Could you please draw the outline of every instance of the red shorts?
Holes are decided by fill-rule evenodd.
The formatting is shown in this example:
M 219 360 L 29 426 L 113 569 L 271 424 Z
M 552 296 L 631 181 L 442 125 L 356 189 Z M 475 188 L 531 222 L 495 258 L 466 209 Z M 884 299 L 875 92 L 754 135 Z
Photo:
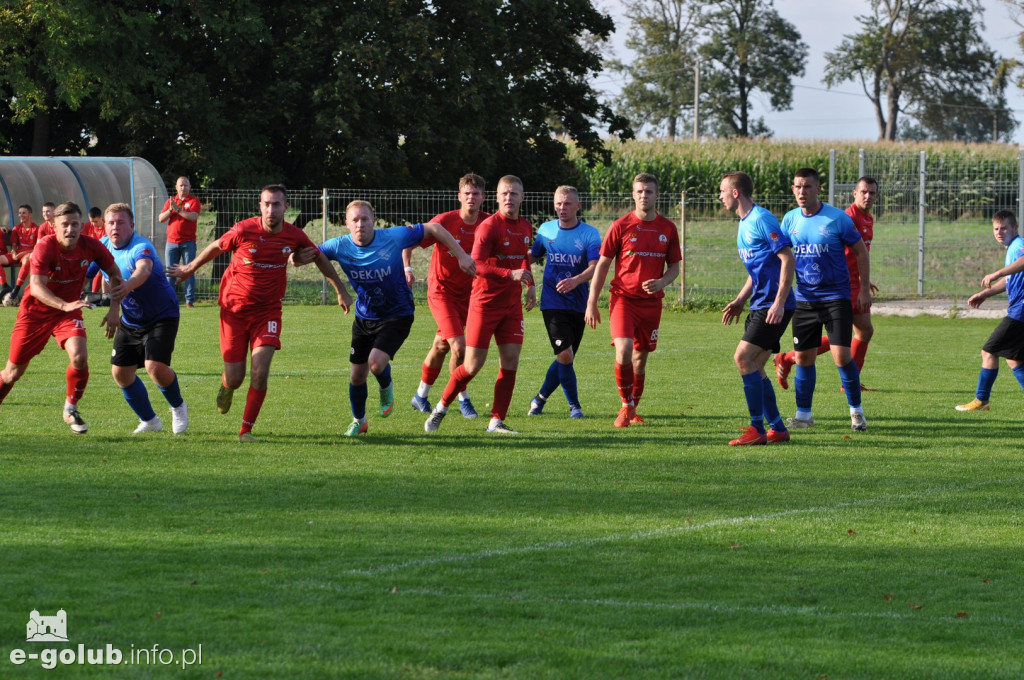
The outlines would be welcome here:
M 428 293 L 427 301 L 438 329 L 436 333 L 446 340 L 465 335 L 465 328 L 467 320 L 469 304 L 469 298 L 460 299 L 448 294 Z
M 612 338 L 632 338 L 634 350 L 652 352 L 656 349 L 663 306 L 662 299 L 658 298 L 646 300 L 611 295 L 609 307 L 609 322 Z
M 57 341 L 62 350 L 70 337 L 86 337 L 86 331 L 80 309 L 70 313 L 38 314 L 25 313 L 20 307 L 11 335 L 9 355 L 9 362 L 18 365 L 26 365 L 45 348 L 47 342 L 52 335 Z
M 281 348 L 280 340 L 282 313 L 280 308 L 272 309 L 254 309 L 251 313 L 242 314 L 231 312 L 222 308 L 220 315 L 220 345 L 224 363 L 244 362 L 250 347 L 254 349 L 261 346 L 271 346 L 277 349 Z
M 497 345 L 512 344 L 523 345 L 525 326 L 521 308 L 518 304 L 513 307 L 483 310 L 471 307 L 469 311 L 466 327 L 466 346 L 482 349 L 488 349 L 492 335 Z

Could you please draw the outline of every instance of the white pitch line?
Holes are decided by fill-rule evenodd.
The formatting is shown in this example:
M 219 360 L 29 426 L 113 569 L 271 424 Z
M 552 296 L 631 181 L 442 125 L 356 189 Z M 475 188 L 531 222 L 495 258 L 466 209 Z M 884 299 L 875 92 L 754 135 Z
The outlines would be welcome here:
M 711 528 L 736 525 L 807 514 L 826 513 L 847 508 L 870 506 L 893 500 L 913 498 L 947 492 L 965 491 L 970 489 L 999 484 L 1015 484 L 1024 482 L 1024 477 L 983 481 L 970 484 L 933 488 L 907 494 L 896 494 L 809 508 L 792 509 L 758 515 L 716 519 L 703 522 L 646 531 L 626 532 L 591 538 L 572 540 L 560 540 L 522 546 L 482 550 L 469 553 L 445 555 L 382 565 L 365 569 L 353 569 L 342 572 L 347 575 L 358 576 L 373 576 L 406 570 L 445 564 L 453 564 L 519 554 L 538 553 L 562 549 L 583 547 L 625 540 L 643 540 Z

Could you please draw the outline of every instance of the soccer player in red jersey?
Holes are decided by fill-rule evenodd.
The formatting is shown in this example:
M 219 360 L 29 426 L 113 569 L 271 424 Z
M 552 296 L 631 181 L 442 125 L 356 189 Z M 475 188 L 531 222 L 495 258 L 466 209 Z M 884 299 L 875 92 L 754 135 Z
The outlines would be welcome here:
M 861 309 L 857 303 L 861 285 L 859 267 L 856 255 L 848 245 L 845 249 L 846 262 L 850 273 L 851 295 L 854 303 L 853 322 L 854 337 L 851 343 L 851 354 L 859 370 L 863 369 L 867 349 L 874 332 L 869 309 Z M 851 218 L 868 251 L 872 243 L 874 218 L 870 210 L 878 195 L 878 181 L 869 176 L 859 178 L 853 191 L 854 201 L 845 211 Z M 776 375 L 779 385 L 784 389 L 788 389 L 788 376 L 795 362 L 795 350 L 777 354 L 775 358 Z M 822 336 L 821 345 L 818 350 L 819 355 L 830 351 L 830 345 L 827 336 Z M 870 287 L 872 295 L 877 293 L 878 289 L 873 282 Z M 862 391 L 873 391 L 861 385 Z
M 56 205 L 51 202 L 45 202 L 42 207 L 42 214 L 44 221 L 39 227 L 37 234 L 37 240 L 49 235 L 55 235 L 56 231 L 53 223 Z M 92 235 L 86 232 L 86 227 L 83 223 L 83 234 L 88 235 Z
M 633 212 L 613 222 L 605 236 L 588 298 L 584 321 L 594 329 L 599 322 L 598 300 L 613 260 L 616 268 L 610 289 L 609 323 L 615 349 L 615 377 L 622 404 L 615 421 L 616 428 L 645 422 L 635 411 L 643 394 L 648 355 L 656 349 L 665 288 L 679 276 L 682 256 L 676 224 L 657 213 L 658 181 L 652 174 L 642 173 L 634 177 L 632 191 L 635 208 Z
M 103 216 L 103 212 L 100 208 L 93 206 L 89 211 L 89 222 L 83 225 L 83 235 L 90 236 L 99 240 L 106 236 L 105 226 Z M 87 284 L 87 289 L 91 288 L 91 292 L 97 293 L 102 291 L 103 278 L 101 273 L 97 273 L 91 282 L 91 286 Z
M 466 349 L 465 327 L 473 283 L 473 279 L 459 268 L 458 259 L 449 251 L 441 247 L 434 247 L 427 282 L 427 301 L 438 329 L 431 347 L 423 362 L 420 386 L 412 398 L 412 406 L 423 413 L 432 411 L 428 399 L 430 390 L 442 370 L 445 358 L 450 353 L 449 368 L 452 373 L 463 362 Z M 441 224 L 458 242 L 465 252 L 471 253 L 476 227 L 491 214 L 480 210 L 485 197 L 485 180 L 481 176 L 470 173 L 460 178 L 458 199 L 461 209 L 438 214 L 429 221 Z M 458 395 L 461 414 L 468 419 L 478 416 L 466 391 Z M 411 265 L 412 247 L 403 251 L 407 283 L 411 285 L 415 280 Z M 426 249 L 437 242 L 431 236 L 425 236 L 419 247 Z
M 260 190 L 260 216 L 238 222 L 225 234 L 210 244 L 190 263 L 167 267 L 167 274 L 181 281 L 190 277 L 203 265 L 223 252 L 234 252 L 231 261 L 221 280 L 218 301 L 220 308 L 220 345 L 225 367 L 217 400 L 218 412 L 225 414 L 229 412 L 235 390 L 243 384 L 246 372 L 246 357 L 251 347 L 251 377 L 239 433 L 239 442 L 258 442 L 251 432 L 265 400 L 270 367 L 275 351 L 281 347 L 282 300 L 287 288 L 287 266 L 291 260 L 297 265 L 314 261 L 336 290 L 339 304 L 347 314 L 348 306 L 343 297 L 343 285 L 336 271 L 302 230 L 284 221 L 284 215 L 288 205 L 286 191 L 282 185 L 270 185 Z
M 18 304 L 21 290 L 29 270 L 29 258 L 38 239 L 39 226 L 32 221 L 33 215 L 33 208 L 27 204 L 19 205 L 18 212 L 20 223 L 14 226 L 11 232 L 10 243 L 14 260 L 21 265 L 16 282 L 16 286 L 3 296 L 2 301 L 3 306 L 14 306 Z
M 63 418 L 74 433 L 84 434 L 88 428 L 78 411 L 77 405 L 83 394 L 89 378 L 86 331 L 81 312 L 82 307 L 92 307 L 80 298 L 88 267 L 95 261 L 110 277 L 112 298 L 120 299 L 125 292 L 120 271 L 108 250 L 98 240 L 82 235 L 81 209 L 74 203 L 68 202 L 57 206 L 55 213 L 55 235 L 43 238 L 36 245 L 30 259 L 31 275 L 29 288 L 20 306 L 12 333 L 8 360 L 0 376 L 0 404 L 25 371 L 30 361 L 44 349 L 51 335 L 67 353 L 70 361 L 66 374 L 67 387 Z M 110 337 L 118 324 L 118 315 L 109 310 L 103 322 Z
M 473 285 L 466 327 L 466 355 L 463 363 L 455 369 L 438 402 L 424 425 L 425 431 L 432 432 L 438 429 L 450 405 L 482 368 L 487 358 L 490 341 L 493 335 L 499 351 L 499 369 L 494 389 L 491 416 L 487 432 L 517 434 L 503 422 L 512 399 L 524 334 L 522 287 L 524 283 L 528 286 L 525 307 L 529 311 L 536 303 L 536 294 L 529 262 L 529 251 L 533 232 L 531 223 L 518 214 L 524 196 L 522 180 L 508 174 L 500 179 L 497 188 L 498 212 L 481 222 L 475 232 L 472 256 L 476 264 L 476 278 Z

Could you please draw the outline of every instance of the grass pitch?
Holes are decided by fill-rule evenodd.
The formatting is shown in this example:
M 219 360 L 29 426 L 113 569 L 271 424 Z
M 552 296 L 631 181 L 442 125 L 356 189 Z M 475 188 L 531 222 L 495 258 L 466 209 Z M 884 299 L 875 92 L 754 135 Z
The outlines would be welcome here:
M 236 443 L 244 389 L 226 417 L 214 408 L 220 370 L 215 306 L 184 311 L 175 364 L 193 418 L 188 434 L 129 435 L 137 423 L 109 376 L 98 312 L 87 313 L 93 378 L 80 407 L 91 431 L 76 437 L 60 420 L 66 355 L 51 344 L 0 408 L 0 621 L 0 677 L 40 677 L 41 661 L 10 662 L 12 650 L 118 647 L 126 656 L 155 645 L 174 654 L 174 664 L 56 665 L 53 677 L 302 678 L 1021 678 L 1022 539 L 1021 391 L 1004 365 L 987 413 L 956 413 L 952 406 L 972 398 L 982 345 L 995 321 L 878 318 L 864 376 L 868 433 L 852 434 L 836 370 L 819 360 L 814 428 L 785 445 L 737 449 L 725 445 L 746 422 L 741 383 L 730 358 L 741 331 L 721 326 L 717 315 L 666 313 L 640 410 L 648 425 L 615 431 L 616 397 L 606 324 L 587 334 L 577 364 L 586 419 L 570 422 L 562 395 L 552 397 L 542 418 L 524 415 L 552 357 L 537 311 L 527 316 L 527 338 L 509 423 L 523 434 L 514 438 L 484 434 L 497 356 L 469 387 L 482 418 L 469 422 L 453 412 L 434 436 L 422 432 L 424 417 L 408 406 L 433 329 L 425 307 L 394 365 L 397 405 L 390 419 L 378 417 L 372 380 L 369 434 L 353 442 L 340 436 L 349 422 L 347 353 L 350 321 L 335 308 L 285 307 L 283 349 L 275 358 L 269 395 L 255 430 L 261 445 Z M 50 615 L 66 610 L 69 644 L 25 642 L 29 611 Z M 203 663 L 180 669 L 180 651 L 201 646 Z M 793 413 L 793 393 L 778 391 L 783 414 Z M 167 404 L 150 388 L 159 415 Z

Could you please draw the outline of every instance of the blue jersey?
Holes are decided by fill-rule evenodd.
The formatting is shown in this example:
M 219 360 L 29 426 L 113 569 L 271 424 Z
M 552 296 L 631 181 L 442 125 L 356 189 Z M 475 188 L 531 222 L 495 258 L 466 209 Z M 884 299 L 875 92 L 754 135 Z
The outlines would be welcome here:
M 1024 321 L 1024 271 L 1006 277 L 1006 291 L 1009 299 L 1008 316 L 1019 321 Z M 1005 258 L 1004 266 L 1008 266 L 1024 255 L 1024 238 L 1017 236 L 1008 247 Z
M 598 260 L 600 256 L 601 236 L 596 228 L 584 222 L 580 222 L 574 227 L 565 230 L 559 226 L 558 219 L 541 224 L 530 252 L 535 259 L 547 254 L 543 277 L 543 287 L 540 308 L 544 310 L 567 310 L 585 313 L 589 290 L 589 283 L 584 283 L 564 295 L 555 289 L 559 281 L 576 276 L 585 270 L 591 260 Z
M 782 249 L 792 245 L 787 235 L 783 232 L 777 219 L 769 210 L 755 204 L 749 213 L 740 220 L 737 236 L 737 246 L 740 257 L 751 278 L 753 287 L 749 307 L 751 311 L 769 308 L 774 304 L 779 288 L 781 269 L 781 261 L 777 254 Z M 790 289 L 784 308 L 795 309 L 796 304 L 793 290 Z
M 822 203 L 818 211 L 810 216 L 804 215 L 801 208 L 794 209 L 785 214 L 781 227 L 791 241 L 796 263 L 797 301 L 814 303 L 834 300 L 851 299 L 850 276 L 844 252 L 846 246 L 863 240 L 849 215 L 833 206 Z
M 374 230 L 372 242 L 365 246 L 358 246 L 349 235 L 332 238 L 318 247 L 330 259 L 338 262 L 357 294 L 355 309 L 357 317 L 368 320 L 379 320 L 414 315 L 414 304 L 412 292 L 406 281 L 402 256 L 403 249 L 420 244 L 424 235 L 424 225 L 418 224 Z
M 150 241 L 135 232 L 131 239 L 121 248 L 114 248 L 106 236 L 100 240 L 112 254 L 124 280 L 128 280 L 136 270 L 136 264 L 142 260 L 150 260 L 153 265 L 152 271 L 144 283 L 130 292 L 121 302 L 121 322 L 132 328 L 145 328 L 161 320 L 179 316 L 179 306 L 177 297 L 173 287 L 166 277 L 163 265 Z M 104 279 L 110 280 L 108 274 L 103 272 Z

